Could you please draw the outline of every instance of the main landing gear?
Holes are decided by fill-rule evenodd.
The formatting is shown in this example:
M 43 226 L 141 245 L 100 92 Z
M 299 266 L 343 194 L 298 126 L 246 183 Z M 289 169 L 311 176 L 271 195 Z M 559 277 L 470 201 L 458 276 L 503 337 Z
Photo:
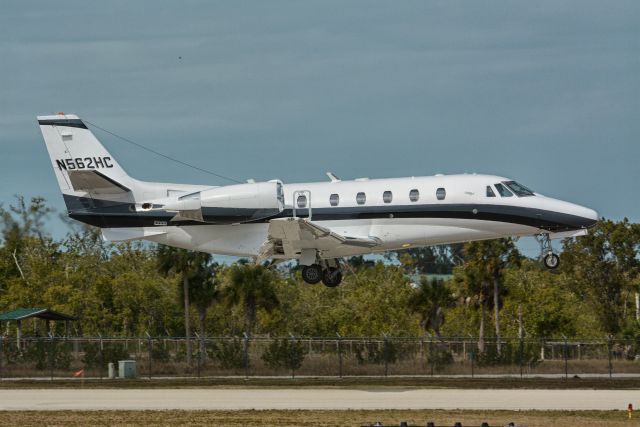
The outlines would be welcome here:
M 324 260 L 319 264 L 314 264 L 302 267 L 302 277 L 305 282 L 311 284 L 316 284 L 322 281 L 325 286 L 332 288 L 337 286 L 341 283 L 343 276 L 339 264 L 337 260 Z
M 548 233 L 543 233 L 534 237 L 537 238 L 536 239 L 540 245 L 541 251 L 541 257 L 546 268 L 553 270 L 559 267 L 560 263 L 560 257 L 554 252 L 551 244 L 551 240 Z

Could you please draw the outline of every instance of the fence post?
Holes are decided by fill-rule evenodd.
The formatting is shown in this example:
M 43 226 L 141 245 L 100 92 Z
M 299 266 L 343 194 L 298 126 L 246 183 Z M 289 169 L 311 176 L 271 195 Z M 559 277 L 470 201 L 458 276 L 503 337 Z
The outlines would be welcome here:
M 249 373 L 249 358 L 248 353 L 249 337 L 247 333 L 243 331 L 243 342 L 244 360 L 245 378 L 248 379 Z
M 519 359 L 520 377 L 522 380 L 523 376 L 523 372 L 524 354 L 523 356 L 524 348 L 524 338 L 520 335 L 519 342 Z
M 198 348 L 197 369 L 197 376 L 199 380 L 201 376 L 201 366 L 202 350 L 201 339 L 200 335 L 196 332 L 194 332 L 194 334 L 198 341 Z
M 428 350 L 430 365 L 430 369 L 431 375 L 433 378 L 434 372 L 434 364 L 433 345 L 433 340 L 431 336 L 429 338 L 429 345 Z
M 53 381 L 54 360 L 54 338 L 50 331 L 49 334 L 48 332 L 50 340 L 49 350 L 49 357 L 50 377 L 51 381 Z
M 611 380 L 612 376 L 612 337 L 610 334 L 607 338 L 608 358 L 609 377 Z
M 341 335 L 338 333 L 336 333 L 337 337 L 337 346 L 339 362 L 339 378 L 342 378 L 343 374 L 343 367 L 342 352 L 341 339 Z
M 150 335 L 146 330 L 145 333 L 147 335 L 148 345 L 148 378 L 151 379 L 152 373 L 152 345 L 152 339 Z
M 0 380 L 2 380 L 3 376 L 3 363 L 4 357 L 3 359 L 4 349 L 4 338 L 1 334 L 0 336 Z
M 473 380 L 474 376 L 474 372 L 475 354 L 475 349 L 472 349 L 470 354 L 471 358 L 471 377 Z
M 100 359 L 99 370 L 99 374 L 101 381 L 103 378 L 104 359 L 103 348 L 103 341 L 102 336 L 103 335 L 99 334 L 99 353 Z
M 295 354 L 294 356 L 296 340 L 293 334 L 290 334 L 290 339 L 289 337 L 290 346 L 289 357 L 291 368 L 291 374 L 293 380 L 295 377 Z
M 383 337 L 383 349 L 384 369 L 384 376 L 387 377 L 388 375 L 388 359 L 387 355 L 388 347 L 387 349 L 388 343 L 386 333 Z
M 568 348 L 567 337 L 563 335 L 564 341 L 563 355 L 564 359 L 565 375 L 565 380 L 569 379 L 568 378 Z

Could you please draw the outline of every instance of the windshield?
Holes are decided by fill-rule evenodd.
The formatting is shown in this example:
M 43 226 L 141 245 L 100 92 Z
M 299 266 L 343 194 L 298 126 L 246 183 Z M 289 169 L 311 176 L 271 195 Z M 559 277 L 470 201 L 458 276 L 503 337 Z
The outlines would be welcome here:
M 534 195 L 533 191 L 532 191 L 526 187 L 514 181 L 506 181 L 502 183 L 505 185 L 511 190 L 519 197 L 521 197 L 534 196 Z

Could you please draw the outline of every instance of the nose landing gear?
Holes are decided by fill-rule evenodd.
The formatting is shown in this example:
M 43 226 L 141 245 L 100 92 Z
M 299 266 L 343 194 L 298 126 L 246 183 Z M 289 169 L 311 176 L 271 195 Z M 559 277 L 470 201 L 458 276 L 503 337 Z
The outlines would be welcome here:
M 559 267 L 560 263 L 560 257 L 554 252 L 551 244 L 551 240 L 548 233 L 543 233 L 534 237 L 537 238 L 536 239 L 540 245 L 541 251 L 541 257 L 546 268 L 553 270 Z
M 311 284 L 316 284 L 321 281 L 326 286 L 332 288 L 337 286 L 341 283 L 343 276 L 337 259 L 333 259 L 331 260 L 323 260 L 319 262 L 322 264 L 314 264 L 302 267 L 302 277 L 305 282 Z

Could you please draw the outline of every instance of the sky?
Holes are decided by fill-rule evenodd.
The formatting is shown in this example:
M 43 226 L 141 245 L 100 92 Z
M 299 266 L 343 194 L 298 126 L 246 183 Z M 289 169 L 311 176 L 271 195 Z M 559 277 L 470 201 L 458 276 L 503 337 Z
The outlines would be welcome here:
M 324 180 L 328 170 L 345 179 L 360 177 L 392 177 L 471 172 L 496 174 L 513 178 L 542 194 L 589 206 L 606 218 L 640 220 L 640 24 L 640 1 L 553 1 L 531 2 L 495 1 L 209 1 L 8 1 L 0 3 L 0 203 L 11 204 L 14 194 L 44 197 L 61 212 L 65 208 L 34 116 L 65 111 L 170 156 L 238 180 L 279 178 L 286 182 Z M 147 153 L 99 131 L 94 132 L 131 176 L 145 180 L 221 185 L 229 182 Z M 50 224 L 53 235 L 64 234 L 64 225 L 54 217 Z

